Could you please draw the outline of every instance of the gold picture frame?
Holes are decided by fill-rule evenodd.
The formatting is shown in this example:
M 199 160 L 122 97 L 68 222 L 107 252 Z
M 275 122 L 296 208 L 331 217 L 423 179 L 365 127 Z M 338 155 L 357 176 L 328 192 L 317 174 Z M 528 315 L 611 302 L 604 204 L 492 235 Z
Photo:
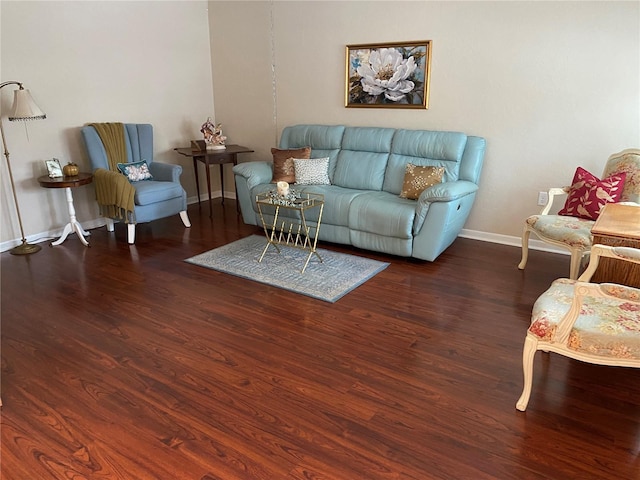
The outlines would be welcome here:
M 429 101 L 429 89 L 431 72 L 432 40 L 374 44 L 346 45 L 346 66 L 345 107 L 403 108 L 428 109 Z

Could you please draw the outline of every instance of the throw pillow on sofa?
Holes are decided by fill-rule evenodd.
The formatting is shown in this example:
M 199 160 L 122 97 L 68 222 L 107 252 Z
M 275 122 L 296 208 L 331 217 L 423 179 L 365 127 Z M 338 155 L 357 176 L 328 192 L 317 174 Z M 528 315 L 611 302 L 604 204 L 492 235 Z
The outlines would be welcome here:
M 414 199 L 418 199 L 421 193 L 428 187 L 441 183 L 444 172 L 444 167 L 424 166 L 418 166 L 408 163 L 405 168 L 405 174 L 402 189 L 399 195 L 401 198 Z
M 131 183 L 148 180 L 153 180 L 153 177 L 149 170 L 148 165 L 146 161 L 143 160 L 138 162 L 124 163 L 118 163 L 117 166 L 121 173 L 125 175 Z
M 293 161 L 294 158 L 309 159 L 311 152 L 310 146 L 297 149 L 282 149 L 272 148 L 271 151 L 273 158 L 273 175 L 272 182 L 276 183 L 280 181 L 286 182 L 292 184 L 295 182 L 295 173 Z
M 302 159 L 294 158 L 295 180 L 295 184 L 314 185 L 330 185 L 330 182 L 328 174 L 329 162 L 329 157 L 324 157 L 326 158 Z
M 622 195 L 626 177 L 626 172 L 617 173 L 610 176 L 605 179 L 601 180 L 586 170 L 579 166 L 575 172 L 573 180 L 564 206 L 558 213 L 558 215 L 571 216 L 592 220 L 596 220 L 605 204 L 618 202 Z

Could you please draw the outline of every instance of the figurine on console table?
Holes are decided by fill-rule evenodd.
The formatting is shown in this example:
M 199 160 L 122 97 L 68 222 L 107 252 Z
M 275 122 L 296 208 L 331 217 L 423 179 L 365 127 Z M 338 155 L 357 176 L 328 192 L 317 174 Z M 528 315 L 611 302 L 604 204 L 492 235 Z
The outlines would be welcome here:
M 225 143 L 227 137 L 222 134 L 222 123 L 216 125 L 212 122 L 210 116 L 206 122 L 202 125 L 201 130 L 204 136 L 204 140 L 206 145 L 206 150 L 221 150 L 226 148 Z

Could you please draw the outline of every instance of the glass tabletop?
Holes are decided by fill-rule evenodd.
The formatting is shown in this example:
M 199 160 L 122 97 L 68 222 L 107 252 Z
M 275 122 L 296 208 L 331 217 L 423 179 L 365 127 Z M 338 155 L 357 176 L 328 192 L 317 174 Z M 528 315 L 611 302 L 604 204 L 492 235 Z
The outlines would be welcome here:
M 304 209 L 324 204 L 324 195 L 320 194 L 298 192 L 294 189 L 290 189 L 288 195 L 279 195 L 276 190 L 261 193 L 256 196 L 256 201 L 258 204 L 274 206 L 280 206 L 300 209 L 300 208 Z

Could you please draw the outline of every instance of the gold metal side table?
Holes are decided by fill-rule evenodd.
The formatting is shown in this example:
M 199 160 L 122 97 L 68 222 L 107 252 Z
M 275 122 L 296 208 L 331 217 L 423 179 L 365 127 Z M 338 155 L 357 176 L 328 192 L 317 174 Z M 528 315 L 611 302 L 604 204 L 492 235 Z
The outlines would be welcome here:
M 258 261 L 261 262 L 268 249 L 272 246 L 281 254 L 279 246 L 286 246 L 300 249 L 308 252 L 306 260 L 300 273 L 304 273 L 312 256 L 315 255 L 322 264 L 323 261 L 316 249 L 318 237 L 324 206 L 324 196 L 320 194 L 304 193 L 298 193 L 292 190 L 287 196 L 278 195 L 275 191 L 261 193 L 256 196 L 256 202 L 266 238 L 267 243 Z M 308 215 L 313 208 L 318 210 L 317 220 L 309 220 Z

